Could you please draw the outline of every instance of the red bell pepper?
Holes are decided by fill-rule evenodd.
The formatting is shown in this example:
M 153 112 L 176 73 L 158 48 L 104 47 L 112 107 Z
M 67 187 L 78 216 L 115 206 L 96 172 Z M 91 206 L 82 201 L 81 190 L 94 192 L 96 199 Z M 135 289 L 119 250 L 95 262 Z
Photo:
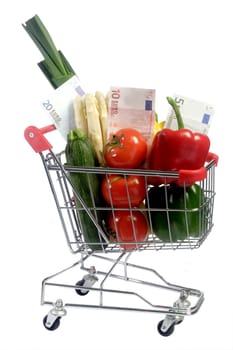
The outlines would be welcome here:
M 164 128 L 156 134 L 152 144 L 150 159 L 150 168 L 154 170 L 171 171 L 177 171 L 186 174 L 181 181 L 186 181 L 186 185 L 204 178 L 206 174 L 204 166 L 207 158 L 210 146 L 210 140 L 208 136 L 204 134 L 196 132 L 192 132 L 190 129 L 184 128 L 184 125 L 179 108 L 176 103 L 171 97 L 167 97 L 168 102 L 174 110 L 177 120 L 178 130 L 173 130 L 168 128 Z M 169 178 L 169 183 L 173 180 Z M 194 178 L 192 175 L 192 170 L 194 174 Z M 204 170 L 199 172 L 199 169 Z

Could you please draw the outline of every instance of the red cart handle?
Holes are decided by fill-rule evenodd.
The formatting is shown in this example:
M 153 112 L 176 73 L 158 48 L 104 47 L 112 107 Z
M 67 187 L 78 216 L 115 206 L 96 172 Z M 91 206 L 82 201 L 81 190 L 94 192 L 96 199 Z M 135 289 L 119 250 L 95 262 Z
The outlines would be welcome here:
M 215 166 L 219 165 L 218 164 L 218 159 L 219 159 L 218 155 L 214 154 L 216 153 L 209 152 L 207 156 L 207 161 L 208 163 L 212 161 L 215 161 Z
M 206 178 L 207 170 L 205 166 L 201 167 L 202 168 L 191 170 L 187 170 L 183 169 L 179 170 L 179 174 L 178 183 L 182 185 L 185 181 L 186 185 L 188 185 L 194 183 L 194 182 L 203 180 Z M 208 163 L 212 161 L 216 162 L 215 163 L 215 166 L 217 166 L 219 157 L 215 154 L 211 152 L 209 152 L 207 156 L 206 162 Z
M 30 126 L 26 128 L 24 132 L 24 136 L 27 141 L 31 146 L 36 153 L 40 153 L 46 150 L 48 150 L 52 149 L 52 146 L 48 141 L 44 135 L 46 133 L 51 131 L 56 130 L 56 126 L 52 124 L 42 128 L 38 128 L 34 126 Z

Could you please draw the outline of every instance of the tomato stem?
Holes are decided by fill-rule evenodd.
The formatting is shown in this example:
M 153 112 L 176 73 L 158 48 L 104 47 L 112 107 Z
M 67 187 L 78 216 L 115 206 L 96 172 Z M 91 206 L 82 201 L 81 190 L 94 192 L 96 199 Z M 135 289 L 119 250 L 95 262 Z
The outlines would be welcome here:
M 116 177 L 115 175 L 113 179 L 112 176 L 110 180 L 108 176 L 108 184 L 110 185 L 116 181 L 117 181 L 123 178 L 123 176 L 121 175 L 116 175 Z
M 114 134 L 112 137 L 111 141 L 110 141 L 105 145 L 107 146 L 111 146 L 109 147 L 113 146 L 111 147 L 117 146 L 121 148 L 123 148 L 124 147 L 121 142 L 122 137 L 124 137 L 124 134 L 122 134 L 119 136 L 118 136 Z

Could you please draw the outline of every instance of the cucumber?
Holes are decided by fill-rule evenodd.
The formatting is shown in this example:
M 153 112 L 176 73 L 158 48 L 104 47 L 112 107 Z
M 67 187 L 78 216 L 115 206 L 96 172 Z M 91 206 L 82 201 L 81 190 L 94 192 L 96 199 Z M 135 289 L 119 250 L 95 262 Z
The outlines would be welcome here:
M 67 136 L 67 142 L 65 150 L 66 160 L 68 166 L 95 167 L 96 163 L 96 159 L 93 147 L 89 140 L 81 129 L 72 129 Z M 75 191 L 77 191 L 88 208 L 95 208 L 102 205 L 100 179 L 98 175 L 94 173 L 88 174 L 86 173 L 70 172 L 70 180 Z M 105 246 L 97 228 L 89 216 L 86 210 L 84 210 L 80 201 L 75 195 L 75 202 L 80 223 L 84 239 L 89 248 L 93 250 L 102 250 Z M 104 211 L 96 210 L 98 211 L 91 210 L 92 214 L 96 217 L 96 221 L 101 225 L 102 223 Z

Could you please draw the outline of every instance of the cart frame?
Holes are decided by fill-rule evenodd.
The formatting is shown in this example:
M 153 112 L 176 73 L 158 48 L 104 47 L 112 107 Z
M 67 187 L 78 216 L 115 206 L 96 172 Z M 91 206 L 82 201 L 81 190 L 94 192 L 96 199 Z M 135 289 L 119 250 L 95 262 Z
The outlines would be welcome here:
M 207 164 L 200 171 L 205 171 L 205 178 L 199 182 L 207 198 L 208 216 L 208 225 L 201 224 L 201 231 L 199 236 L 194 238 L 187 235 L 187 239 L 179 241 L 162 242 L 152 231 L 152 226 L 149 219 L 151 232 L 150 237 L 144 242 L 135 242 L 135 249 L 123 249 L 120 242 L 111 242 L 104 228 L 97 221 L 92 209 L 87 207 L 84 201 L 73 187 L 69 176 L 69 172 L 81 172 L 89 174 L 94 173 L 104 176 L 113 173 L 113 169 L 103 168 L 81 168 L 66 166 L 62 159 L 64 151 L 55 154 L 50 144 L 44 134 L 56 129 L 52 125 L 39 129 L 33 126 L 28 127 L 25 131 L 25 137 L 33 149 L 40 155 L 56 205 L 68 247 L 73 254 L 79 253 L 80 259 L 72 265 L 42 280 L 41 299 L 41 305 L 53 305 L 53 307 L 45 317 L 42 324 L 49 330 L 54 330 L 59 326 L 61 317 L 66 316 L 66 307 L 84 307 L 132 311 L 152 312 L 165 314 L 165 318 L 158 323 L 158 330 L 161 335 L 168 336 L 173 333 L 175 325 L 181 323 L 185 316 L 195 314 L 200 308 L 204 300 L 204 293 L 199 290 L 170 283 L 161 276 L 155 269 L 130 262 L 134 250 L 139 254 L 144 250 L 192 249 L 199 248 L 213 228 L 213 214 L 215 191 L 215 167 L 219 159 L 214 153 L 209 153 Z M 101 250 L 92 250 L 84 240 L 72 194 L 78 197 L 83 207 L 97 228 L 103 244 Z M 157 304 L 141 292 L 135 291 L 135 284 L 154 290 L 153 288 L 176 293 L 175 302 L 168 305 Z M 146 178 L 152 176 L 179 178 L 180 174 L 176 172 L 165 172 L 136 169 L 130 170 L 114 169 L 114 173 L 125 177 L 131 174 L 137 174 Z M 47 291 L 52 289 L 58 293 L 62 290 L 74 290 L 80 297 L 74 302 L 64 302 L 59 296 L 53 300 L 47 296 Z M 85 275 L 75 284 L 59 282 L 61 278 L 71 271 L 78 275 L 76 270 L 85 271 Z M 117 305 L 116 296 L 130 300 L 134 300 L 132 305 Z M 117 280 L 124 283 L 124 288 L 106 286 L 112 280 Z M 88 299 L 88 304 L 83 297 L 89 293 L 95 295 L 94 301 Z M 108 268 L 103 268 L 101 263 L 108 264 Z M 143 278 L 147 273 L 150 278 Z M 97 208 L 102 211 L 107 208 Z M 109 296 L 114 296 L 108 302 Z M 127 286 L 133 285 L 132 290 Z M 140 272 L 144 273 L 140 279 Z M 203 209 L 197 208 L 201 213 Z M 112 253 L 111 257 L 106 253 Z M 101 268 L 97 267 L 100 262 Z M 112 206 L 111 210 L 116 210 Z

